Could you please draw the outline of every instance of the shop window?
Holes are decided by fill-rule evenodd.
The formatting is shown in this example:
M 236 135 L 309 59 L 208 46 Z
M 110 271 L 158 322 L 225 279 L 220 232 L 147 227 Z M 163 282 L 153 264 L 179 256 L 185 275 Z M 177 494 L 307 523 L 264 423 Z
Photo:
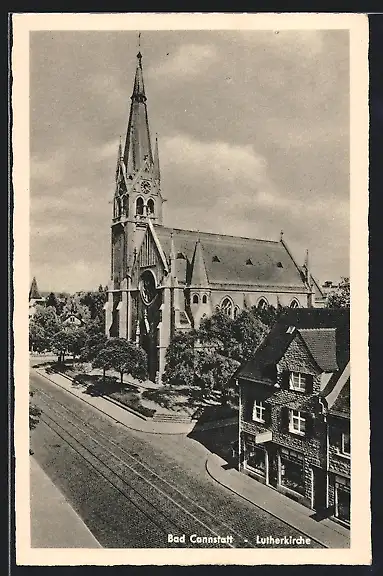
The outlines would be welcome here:
M 344 477 L 336 476 L 335 479 L 335 516 L 341 520 L 346 522 L 350 522 L 350 483 L 349 479 Z
M 305 434 L 306 426 L 306 418 L 302 414 L 302 412 L 295 410 L 290 410 L 289 417 L 289 431 L 294 434 L 303 435 Z
M 289 386 L 291 390 L 304 391 L 306 390 L 306 375 L 301 373 L 295 372 L 291 372 L 289 378 Z
M 252 419 L 255 421 L 260 422 L 264 422 L 265 420 L 265 407 L 262 401 L 259 401 L 255 400 L 253 406 Z
M 199 302 L 199 298 L 197 294 L 194 294 L 192 300 L 193 304 L 198 304 Z
M 304 459 L 303 455 L 293 451 L 281 448 L 280 465 L 280 481 L 281 485 L 287 488 L 303 495 L 305 494 L 304 469 Z
M 247 453 L 247 457 L 246 468 L 250 468 L 258 474 L 264 477 L 266 474 L 265 451 L 261 449 L 254 446 L 250 446 Z

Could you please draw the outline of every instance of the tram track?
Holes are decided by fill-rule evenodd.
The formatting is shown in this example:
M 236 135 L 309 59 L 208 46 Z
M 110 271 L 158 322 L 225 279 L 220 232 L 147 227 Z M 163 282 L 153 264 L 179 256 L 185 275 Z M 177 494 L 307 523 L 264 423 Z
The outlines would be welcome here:
M 95 426 L 84 420 L 82 416 L 39 387 L 31 386 L 44 405 L 43 420 L 47 414 L 47 408 L 52 414 L 47 425 L 52 428 L 56 425 L 57 433 L 57 418 L 61 419 L 59 434 L 66 435 L 85 459 L 94 457 L 93 468 L 98 471 L 100 461 L 104 467 L 104 472 L 108 478 L 111 474 L 118 490 L 123 492 L 123 498 L 134 498 L 133 505 L 150 520 L 154 517 L 156 530 L 161 532 L 163 542 L 163 533 L 178 534 L 182 533 L 213 537 L 229 535 L 233 537 L 233 544 L 214 543 L 214 548 L 259 548 L 252 541 L 257 533 L 256 526 L 247 525 L 246 536 L 223 520 L 224 511 L 222 508 L 219 518 L 192 498 L 193 494 L 186 494 L 139 459 L 138 454 L 132 454 Z M 309 536 L 313 544 L 320 548 L 327 547 L 324 543 L 300 530 L 293 529 L 298 535 Z M 290 532 L 292 527 L 287 522 L 281 521 Z M 109 460 L 107 465 L 105 459 Z
M 85 460 L 116 489 L 121 496 L 130 500 L 132 504 L 165 534 L 187 534 L 186 543 L 191 534 L 215 537 L 214 547 L 245 548 L 255 547 L 254 544 L 230 526 L 214 517 L 209 511 L 183 493 L 174 485 L 160 476 L 153 470 L 90 424 L 82 420 L 74 412 L 40 389 L 34 389 L 44 404 L 41 420 Z M 232 536 L 233 544 L 217 542 L 218 537 Z M 79 424 L 74 423 L 73 419 L 78 420 Z M 98 434 L 96 439 L 92 434 Z M 49 402 L 53 400 L 54 406 Z M 120 453 L 123 457 L 119 456 L 116 452 Z

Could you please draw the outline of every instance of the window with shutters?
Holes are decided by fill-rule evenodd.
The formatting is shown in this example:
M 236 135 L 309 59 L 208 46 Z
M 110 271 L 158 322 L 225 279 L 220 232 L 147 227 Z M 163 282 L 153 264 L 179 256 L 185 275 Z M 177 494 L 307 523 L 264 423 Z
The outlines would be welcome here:
M 302 412 L 295 410 L 289 410 L 289 432 L 300 435 L 305 435 L 306 429 L 306 419 Z
M 262 401 L 259 401 L 255 400 L 253 406 L 252 417 L 253 421 L 265 423 L 265 407 Z

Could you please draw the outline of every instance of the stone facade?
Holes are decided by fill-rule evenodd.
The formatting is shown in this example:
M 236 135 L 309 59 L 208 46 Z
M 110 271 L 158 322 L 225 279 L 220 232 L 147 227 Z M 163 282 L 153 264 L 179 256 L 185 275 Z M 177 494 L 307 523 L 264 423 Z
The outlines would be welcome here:
M 275 338 L 281 342 L 282 334 L 292 330 L 291 339 L 280 345 L 280 355 L 271 350 L 272 332 L 267 338 L 263 350 L 261 345 L 258 357 L 248 363 L 252 370 L 245 366 L 236 373 L 240 399 L 239 428 L 239 470 L 266 484 L 322 514 L 333 516 L 347 524 L 349 520 L 350 469 L 349 438 L 350 428 L 349 417 L 332 413 L 330 404 L 334 402 L 343 389 L 342 379 L 347 383 L 346 367 L 330 373 L 324 373 L 315 358 L 318 347 L 318 339 L 313 347 L 314 353 L 308 348 L 299 330 L 286 324 L 283 331 L 275 330 Z M 320 329 L 316 334 L 320 341 L 321 334 Z M 274 353 L 275 363 L 270 363 Z M 293 391 L 292 387 L 303 389 Z

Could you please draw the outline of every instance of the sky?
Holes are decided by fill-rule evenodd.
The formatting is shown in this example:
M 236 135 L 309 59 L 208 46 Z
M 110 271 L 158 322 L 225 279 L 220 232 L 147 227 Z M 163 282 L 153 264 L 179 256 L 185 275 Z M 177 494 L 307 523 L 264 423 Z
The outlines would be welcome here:
M 297 262 L 302 265 L 308 248 L 312 273 L 322 282 L 349 275 L 349 41 L 347 30 L 262 30 L 242 31 L 183 30 L 179 31 L 144 31 L 141 35 L 142 60 L 152 141 L 158 132 L 162 191 L 165 201 L 163 225 L 233 235 L 278 240 L 281 231 Z M 30 277 L 36 276 L 40 290 L 67 291 L 91 290 L 108 283 L 110 271 L 110 230 L 116 161 L 119 137 L 125 138 L 136 63 L 137 33 L 133 31 L 33 31 L 30 39 Z

